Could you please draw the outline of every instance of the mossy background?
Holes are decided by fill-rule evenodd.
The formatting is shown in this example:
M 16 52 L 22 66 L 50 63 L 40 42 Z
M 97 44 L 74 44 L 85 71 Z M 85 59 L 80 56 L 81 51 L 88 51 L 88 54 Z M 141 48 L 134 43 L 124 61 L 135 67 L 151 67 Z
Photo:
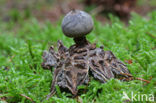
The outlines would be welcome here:
M 49 21 L 45 22 L 40 22 L 33 17 L 28 18 L 30 19 L 25 20 L 23 19 L 19 19 L 18 23 L 14 21 L 4 22 L 0 20 L 0 103 L 6 102 L 11 103 L 32 103 L 28 100 L 20 95 L 23 94 L 31 98 L 37 103 L 43 102 L 46 103 L 54 102 L 59 103 L 78 103 L 77 99 L 66 97 L 71 95 L 70 93 L 60 92 L 58 87 L 56 94 L 48 100 L 45 100 L 45 96 L 49 93 L 50 88 L 50 84 L 52 80 L 52 76 L 50 71 L 42 69 L 41 65 L 42 59 L 42 55 L 43 51 L 48 49 L 53 44 L 56 50 L 57 40 L 62 40 L 65 46 L 69 47 L 74 44 L 73 40 L 64 36 L 61 30 L 61 20 L 54 24 L 50 23 Z M 143 78 L 152 81 L 148 84 L 137 80 L 126 82 L 122 82 L 116 79 L 113 79 L 108 82 L 104 84 L 92 79 L 88 86 L 80 86 L 78 90 L 85 89 L 85 93 L 79 94 L 79 101 L 82 101 L 84 103 L 121 103 L 125 101 L 122 97 L 123 97 L 123 91 L 127 93 L 130 98 L 131 96 L 131 92 L 138 94 L 152 94 L 156 97 L 156 37 L 156 17 L 156 11 L 151 11 L 146 18 L 142 17 L 135 13 L 132 13 L 132 17 L 129 21 L 127 26 L 123 23 L 116 17 L 112 15 L 108 16 L 111 18 L 111 24 L 105 23 L 107 24 L 103 25 L 94 18 L 94 30 L 87 37 L 88 40 L 93 43 L 96 42 L 98 48 L 100 45 L 104 45 L 104 50 L 111 50 L 115 54 L 117 58 L 124 62 L 128 67 L 133 76 Z M 132 63 L 126 63 L 126 61 L 132 61 Z M 147 101 L 140 101 L 145 103 Z

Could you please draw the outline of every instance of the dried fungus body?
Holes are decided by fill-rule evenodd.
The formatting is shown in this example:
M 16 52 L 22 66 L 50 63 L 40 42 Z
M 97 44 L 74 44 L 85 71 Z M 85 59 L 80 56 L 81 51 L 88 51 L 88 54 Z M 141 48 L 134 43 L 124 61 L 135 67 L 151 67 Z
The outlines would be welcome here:
M 108 80 L 117 76 L 122 76 L 123 73 L 129 73 L 129 72 L 127 68 L 122 62 L 117 59 L 111 51 L 105 51 L 104 52 L 103 47 L 98 48 L 97 49 L 95 44 L 91 44 L 88 42 L 82 46 L 77 45 L 73 45 L 68 49 L 65 47 L 63 45 L 59 40 L 58 43 L 58 52 L 56 53 L 51 46 L 48 53 L 48 51 L 45 51 L 43 57 L 44 61 L 42 64 L 43 67 L 50 68 L 55 67 L 53 75 L 55 75 L 54 76 L 51 87 L 51 94 L 53 94 L 55 90 L 55 85 L 57 85 L 63 88 L 68 88 L 74 96 L 75 95 L 78 93 L 77 86 L 88 83 L 90 75 L 89 76 L 89 72 L 90 70 L 93 75 L 92 76 L 103 83 L 107 82 Z M 55 66 L 54 64 L 55 62 Z

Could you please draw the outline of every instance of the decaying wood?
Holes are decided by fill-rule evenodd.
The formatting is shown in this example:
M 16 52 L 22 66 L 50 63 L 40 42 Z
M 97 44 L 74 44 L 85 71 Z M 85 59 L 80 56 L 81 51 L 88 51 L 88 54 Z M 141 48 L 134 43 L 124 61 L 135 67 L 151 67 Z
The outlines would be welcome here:
M 102 45 L 100 48 L 96 48 L 96 44 L 93 44 L 89 43 L 84 37 L 84 41 L 82 45 L 78 45 L 78 39 L 75 40 L 76 44 L 73 45 L 68 49 L 63 45 L 61 41 L 58 41 L 58 50 L 57 54 L 51 46 L 49 49 L 49 51 L 45 51 L 43 54 L 43 60 L 42 67 L 46 69 L 52 69 L 54 66 L 53 79 L 51 86 L 51 92 L 48 96 L 48 99 L 55 91 L 55 85 L 57 85 L 62 88 L 68 88 L 71 92 L 74 96 L 75 95 L 78 93 L 77 87 L 80 85 L 84 84 L 88 84 L 89 80 L 89 76 L 92 76 L 98 80 L 103 83 L 107 82 L 109 79 L 114 78 L 120 76 L 127 77 L 129 77 L 122 74 L 125 73 L 129 74 L 129 72 L 125 64 L 124 64 L 114 56 L 114 54 L 110 51 L 104 51 Z M 89 75 L 89 71 L 91 71 L 92 75 Z
M 29 97 L 23 94 L 19 94 L 23 97 L 24 97 L 32 102 L 33 103 L 37 103 L 34 101 L 32 101 L 34 100 Z

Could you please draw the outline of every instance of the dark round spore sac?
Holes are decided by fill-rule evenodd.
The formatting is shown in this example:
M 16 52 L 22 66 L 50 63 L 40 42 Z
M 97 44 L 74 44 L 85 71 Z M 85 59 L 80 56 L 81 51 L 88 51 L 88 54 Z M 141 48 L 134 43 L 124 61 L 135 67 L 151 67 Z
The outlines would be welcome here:
M 93 28 L 93 21 L 91 16 L 87 13 L 83 11 L 77 10 L 73 10 L 69 12 L 64 18 L 62 22 L 62 30 L 64 34 L 68 37 L 76 38 L 84 36 L 91 32 Z

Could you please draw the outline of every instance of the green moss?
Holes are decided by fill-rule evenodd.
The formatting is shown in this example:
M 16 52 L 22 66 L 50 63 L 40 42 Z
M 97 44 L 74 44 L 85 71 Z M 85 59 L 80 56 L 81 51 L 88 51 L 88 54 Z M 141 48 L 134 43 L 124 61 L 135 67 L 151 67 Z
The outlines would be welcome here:
M 49 101 L 45 100 L 45 96 L 49 93 L 50 85 L 52 78 L 50 71 L 44 70 L 41 67 L 42 57 L 41 59 L 43 50 L 48 49 L 49 45 L 54 45 L 56 48 L 57 40 L 62 40 L 64 44 L 68 47 L 74 43 L 70 38 L 65 37 L 62 33 L 61 29 L 60 22 L 55 26 L 48 22 L 40 24 L 36 19 L 30 19 L 26 21 L 21 20 L 18 25 L 12 22 L 6 23 L 1 22 L 0 25 L 0 97 L 7 97 L 7 102 L 13 102 L 32 103 L 19 94 L 24 94 L 30 97 L 38 103 L 44 100 L 43 102 L 48 103 L 53 101 L 61 103 L 75 103 L 78 101 L 76 99 L 68 98 L 67 96 L 72 94 L 64 93 L 60 94 L 59 88 L 57 88 L 58 93 L 52 97 Z M 95 27 L 92 33 L 86 37 L 92 42 L 96 42 L 98 47 L 103 44 L 105 50 L 110 50 L 122 61 L 127 65 L 131 73 L 136 77 L 140 77 L 148 80 L 152 77 L 151 83 L 145 86 L 144 83 L 136 80 L 128 82 L 122 82 L 118 80 L 114 79 L 110 80 L 108 83 L 102 84 L 97 81 L 93 80 L 90 82 L 88 86 L 82 86 L 78 88 L 81 89 L 85 88 L 87 92 L 80 94 L 81 101 L 84 103 L 92 102 L 101 103 L 103 102 L 108 103 L 119 103 L 123 102 L 122 98 L 124 90 L 130 97 L 131 92 L 143 94 L 150 94 L 152 93 L 156 95 L 156 91 L 155 87 L 156 77 L 156 39 L 152 38 L 149 34 L 150 34 L 156 37 L 156 12 L 154 11 L 149 14 L 149 18 L 148 20 L 136 14 L 134 14 L 127 27 L 123 24 L 116 18 L 112 17 L 112 24 L 103 25 L 96 21 L 95 22 Z M 132 60 L 132 64 L 125 63 L 125 60 Z

